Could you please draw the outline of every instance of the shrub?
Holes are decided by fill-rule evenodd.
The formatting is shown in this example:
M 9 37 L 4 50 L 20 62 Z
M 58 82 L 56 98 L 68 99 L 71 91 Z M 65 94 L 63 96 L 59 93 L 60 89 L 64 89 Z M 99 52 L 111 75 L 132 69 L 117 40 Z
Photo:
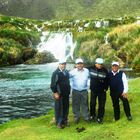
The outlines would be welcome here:
M 33 33 L 30 32 L 18 30 L 12 31 L 14 30 L 5 29 L 1 29 L 0 32 L 0 37 L 5 38 L 9 38 L 10 40 L 10 38 L 15 40 L 16 41 L 17 41 L 24 46 L 28 47 L 29 46 L 30 46 L 32 42 L 34 46 L 36 44 L 39 42 L 39 35 L 35 33 L 31 32 Z

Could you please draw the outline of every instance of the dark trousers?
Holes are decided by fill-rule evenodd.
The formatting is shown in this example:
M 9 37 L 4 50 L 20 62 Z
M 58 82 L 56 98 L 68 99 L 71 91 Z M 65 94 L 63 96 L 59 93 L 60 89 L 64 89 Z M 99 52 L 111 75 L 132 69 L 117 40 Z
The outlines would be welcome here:
M 55 100 L 55 116 L 56 124 L 59 125 L 66 123 L 68 121 L 69 107 L 69 96 L 67 97 L 60 97 L 60 99 L 59 100 Z
M 119 120 L 120 118 L 120 110 L 119 99 L 121 99 L 123 103 L 123 105 L 124 111 L 127 117 L 132 115 L 130 113 L 130 108 L 129 104 L 128 99 L 123 97 L 123 96 L 120 95 L 122 94 L 112 93 L 111 92 L 111 97 L 113 105 L 114 111 L 114 116 L 115 120 Z
M 106 92 L 99 93 L 95 93 L 92 91 L 91 90 L 90 104 L 90 116 L 96 117 L 96 101 L 98 96 L 98 116 L 97 117 L 101 119 L 103 118 L 105 111 L 106 96 Z

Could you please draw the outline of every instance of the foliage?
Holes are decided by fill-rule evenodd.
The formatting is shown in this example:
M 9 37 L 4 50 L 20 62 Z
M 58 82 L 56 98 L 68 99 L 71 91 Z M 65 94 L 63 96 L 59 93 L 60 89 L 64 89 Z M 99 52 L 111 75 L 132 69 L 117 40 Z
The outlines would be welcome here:
M 118 1 L 110 0 L 58 0 L 60 1 L 52 0 L 46 0 L 42 1 L 34 0 L 35 1 L 29 0 L 13 0 L 15 1 L 7 0 L 4 4 L 4 0 L 0 0 L 1 7 L 0 12 L 1 13 L 5 15 L 22 17 L 36 19 L 48 19 L 46 20 L 55 19 L 62 19 L 60 20 L 69 19 L 81 19 L 110 18 L 115 17 L 134 16 L 139 16 L 140 12 L 139 8 L 140 4 L 139 0 L 116 0 Z M 126 19 L 131 21 L 134 19 L 132 18 L 130 19 Z M 17 8 L 20 7 L 22 8 Z M 121 25 L 121 20 L 120 23 Z M 128 22 L 123 22 L 126 23 Z
M 46 51 L 41 53 L 40 52 L 36 53 L 33 58 L 28 60 L 27 62 L 26 60 L 26 64 L 39 64 L 48 63 L 56 61 L 55 57 L 53 56 L 54 55 L 49 52 Z
M 0 39 L 0 55 L 1 53 L 0 58 L 0 64 L 14 64 L 18 63 L 22 61 L 22 47 L 23 47 L 19 42 L 18 44 L 15 40 L 11 39 Z
M 80 32 L 75 35 L 75 39 L 77 42 L 77 46 L 75 50 L 75 54 L 78 55 L 80 55 L 78 54 L 83 52 L 79 52 L 80 47 L 83 42 L 87 42 L 90 41 L 88 42 L 95 40 L 93 39 L 101 40 L 98 42 L 104 42 L 104 37 L 105 35 L 108 31 L 108 29 L 100 28 L 102 29 L 99 29 L 94 31 L 90 30 L 92 31 L 88 31 Z M 88 46 L 89 45 L 85 46 L 88 47 Z M 82 56 L 81 54 L 80 56 Z
M 139 63 L 136 62 L 140 60 L 140 58 L 135 55 L 138 54 L 139 54 L 140 45 L 139 43 L 140 29 L 140 25 L 134 24 L 127 24 L 129 25 L 120 26 L 113 29 L 115 30 L 112 30 L 112 31 L 108 33 L 109 37 L 109 41 L 112 47 L 112 49 L 117 50 L 116 55 L 125 63 L 131 67 L 134 67 L 134 60 L 137 68 L 138 66 L 139 68 Z
M 33 44 L 34 46 L 38 41 L 39 40 L 37 34 L 25 31 L 21 30 L 23 31 L 19 30 L 14 30 L 16 31 L 10 30 L 5 28 L 5 29 L 0 30 L 0 37 L 3 38 L 11 38 L 18 42 L 24 46 L 26 47 L 31 45 L 32 42 Z
M 13 17 L 9 17 L 1 16 L 0 23 L 1 24 L 0 29 L 0 38 L 9 40 L 2 42 L 0 48 L 5 48 L 0 51 L 3 58 L 0 58 L 0 63 L 4 62 L 6 64 L 10 63 L 8 61 L 7 63 L 10 53 L 8 53 L 8 50 L 11 46 L 10 39 L 14 40 L 12 47 L 21 47 L 22 52 L 20 56 L 23 56 L 18 63 L 32 59 L 36 53 L 34 47 L 39 41 L 40 36 L 40 32 L 38 31 L 38 27 L 42 28 L 42 31 L 65 31 L 72 32 L 77 45 L 74 51 L 74 58 L 81 57 L 88 63 L 93 63 L 96 57 L 103 57 L 108 66 L 111 62 L 111 61 L 116 60 L 120 62 L 122 66 L 126 67 L 139 68 L 139 57 L 134 54 L 139 54 L 140 45 L 140 41 L 139 37 L 140 33 L 140 24 L 133 23 L 138 19 L 131 17 L 125 16 L 121 18 L 101 19 L 95 20 L 97 19 L 89 20 L 90 19 L 82 20 L 69 20 L 59 21 L 55 20 L 49 21 L 38 21 Z M 96 27 L 96 22 L 99 22 L 101 25 L 101 27 Z M 108 22 L 108 25 L 103 24 Z M 38 58 L 37 62 L 41 61 Z M 3 52 L 5 49 L 7 52 Z M 13 50 L 18 50 L 17 48 Z M 19 52 L 21 51 L 16 51 Z
M 24 62 L 25 62 L 34 57 L 34 56 L 37 52 L 34 48 L 30 47 L 25 47 L 27 48 L 23 48 L 23 58 Z
M 96 57 L 101 57 L 105 59 L 105 64 L 110 65 L 110 63 L 114 60 L 119 61 L 122 67 L 130 67 L 139 69 L 140 65 L 139 66 L 140 59 L 139 55 L 140 45 L 140 37 L 139 39 L 140 33 L 140 25 L 139 25 L 135 23 L 131 23 L 133 24 L 120 25 L 116 27 L 106 28 L 100 28 L 93 31 L 84 31 L 81 33 L 76 33 L 78 34 L 74 36 L 77 40 L 77 47 L 76 47 L 74 55 L 80 57 L 84 58 L 86 62 L 91 63 L 93 63 Z
M 36 52 L 33 48 L 34 48 L 35 44 L 36 46 L 40 40 L 40 35 L 35 27 L 35 23 L 37 25 L 41 24 L 37 21 L 36 21 L 25 19 L 13 17 L 4 16 L 0 16 L 0 25 L 1 23 L 0 30 L 0 55 L 1 53 L 0 60 L 0 65 L 10 65 L 23 63 L 24 61 L 29 59 L 34 56 L 34 55 Z M 33 49 L 31 50 L 33 51 L 28 52 L 28 56 L 30 56 L 31 57 L 26 57 L 24 53 L 25 46 L 27 48 L 29 47 Z

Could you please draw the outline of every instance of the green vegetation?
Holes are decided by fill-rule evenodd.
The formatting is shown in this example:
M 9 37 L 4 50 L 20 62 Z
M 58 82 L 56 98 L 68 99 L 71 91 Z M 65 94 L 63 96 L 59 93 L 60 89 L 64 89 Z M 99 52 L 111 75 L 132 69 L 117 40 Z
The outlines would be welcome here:
M 139 52 L 140 42 L 139 44 L 140 25 L 136 22 L 140 20 L 139 19 L 132 17 L 126 17 L 126 16 L 119 19 L 117 18 L 104 19 L 83 20 L 75 20 L 53 21 L 48 21 L 50 22 L 44 24 L 44 26 L 43 30 L 56 31 L 64 31 L 68 30 L 73 33 L 74 37 L 74 39 L 77 43 L 76 47 L 74 51 L 74 58 L 81 57 L 85 60 L 85 62 L 90 64 L 93 63 L 96 57 L 102 57 L 105 59 L 105 63 L 109 66 L 113 59 L 120 62 L 122 67 L 126 67 L 138 69 L 140 68 L 140 61 Z M 98 22 L 99 26 L 98 28 L 97 24 Z
M 35 32 L 35 28 L 33 31 L 30 27 L 31 26 L 31 22 L 33 27 L 34 26 L 32 22 L 31 21 L 29 22 L 28 20 L 28 22 L 24 19 L 17 18 L 11 17 L 1 16 L 0 19 L 0 55 L 0 64 L 3 65 L 19 64 L 24 62 L 25 61 L 24 56 L 24 49 L 29 47 L 29 45 L 31 49 L 32 47 L 32 51 L 31 52 L 35 51 L 34 50 L 33 46 L 37 44 L 39 41 L 39 34 L 37 33 L 37 29 Z M 28 26 L 29 24 L 30 22 L 30 26 Z M 27 30 L 28 29 L 30 30 Z
M 20 64 L 30 60 L 31 59 L 36 57 L 37 50 L 36 49 L 37 44 L 40 42 L 40 31 L 39 33 L 37 27 L 39 27 L 41 23 L 41 21 L 34 20 L 21 18 L 4 16 L 0 16 L 0 65 L 9 65 Z M 40 61 L 37 62 L 40 63 L 53 61 L 54 59 L 53 55 L 49 53 L 47 54 L 46 52 L 46 57 L 44 57 L 43 58 L 44 54 L 42 54 L 43 56 L 40 55 Z M 44 59 L 46 60 L 41 60 L 41 58 Z
M 127 16 L 139 16 L 140 14 L 140 8 L 139 10 L 140 5 L 140 1 L 138 0 L 88 0 L 58 0 L 60 1 L 54 0 L 45 0 L 41 1 L 35 0 L 13 0 L 15 1 L 10 0 L 6 0 L 6 3 L 4 0 L 0 0 L 0 13 L 5 15 L 23 17 L 27 18 L 40 19 L 48 19 L 46 20 L 55 19 L 59 20 L 70 19 L 88 19 L 103 18 L 122 17 L 126 15 Z
M 50 21 L 42 21 L 32 20 L 21 18 L 2 16 L 1 15 L 0 20 L 1 27 L 0 25 L 0 65 L 10 65 L 24 63 L 29 64 L 33 64 L 50 62 L 55 61 L 55 58 L 49 53 L 44 52 L 43 54 L 37 52 L 36 47 L 40 40 L 40 32 L 38 31 L 38 27 L 42 28 L 42 31 L 48 31 L 53 32 L 60 31 L 64 31 L 68 30 L 73 33 L 74 39 L 77 43 L 74 53 L 74 57 L 82 57 L 85 61 L 85 62 L 90 64 L 93 63 L 96 57 L 103 57 L 107 65 L 111 64 L 112 60 L 116 60 L 120 62 L 122 67 L 131 67 L 136 69 L 140 69 L 140 55 L 139 51 L 140 47 L 140 37 L 139 39 L 140 31 L 140 25 L 136 23 L 138 19 L 133 17 L 122 17 L 121 19 L 113 18 L 108 19 L 80 20 L 70 20 L 58 21 L 54 20 Z M 99 23 L 100 27 L 97 27 L 97 23 Z
M 45 51 L 41 53 L 39 52 L 37 52 L 32 59 L 30 59 L 24 63 L 28 64 L 39 64 L 50 63 L 50 61 L 54 61 L 52 62 L 56 61 L 56 59 L 50 52 L 46 51 Z
M 134 24 L 130 24 L 119 27 L 116 27 L 113 31 L 109 33 L 109 41 L 111 45 L 114 50 L 117 50 L 116 55 L 128 65 L 132 67 L 139 68 L 140 68 L 140 61 L 139 52 L 140 46 L 139 42 L 140 38 L 140 25 Z
M 122 140 L 130 139 L 133 140 L 139 140 L 140 138 L 140 120 L 139 115 L 140 117 L 140 111 L 139 113 L 138 108 L 140 105 L 139 92 L 139 88 L 140 78 L 138 78 L 129 81 L 129 99 L 131 107 L 131 111 L 133 116 L 133 119 L 130 123 L 127 119 L 125 115 L 121 103 L 121 118 L 119 121 L 115 122 L 113 119 L 113 110 L 111 100 L 108 92 L 106 107 L 106 111 L 105 115 L 104 122 L 103 124 L 98 124 L 94 122 L 93 122 L 89 124 L 81 120 L 79 124 L 78 125 L 74 124 L 73 119 L 72 111 L 70 108 L 70 113 L 69 117 L 70 121 L 70 127 L 66 127 L 65 129 L 61 129 L 61 130 L 56 127 L 53 121 L 53 111 L 51 111 L 45 116 L 40 117 L 32 119 L 24 119 L 14 120 L 5 124 L 0 125 L 0 136 L 1 140 L 79 140 L 77 139 L 84 140 L 93 140 L 91 139 L 100 140 L 117 140 L 115 139 Z M 86 129 L 85 130 L 81 132 L 77 132 L 76 128 L 78 127 L 83 127 Z
M 108 29 L 100 28 L 102 29 L 97 29 L 93 31 L 84 31 L 86 32 L 77 33 L 76 39 L 77 41 L 77 46 L 74 52 L 74 54 L 75 56 L 85 58 L 83 59 L 87 62 L 85 63 L 92 63 L 95 59 L 97 57 L 105 57 L 100 55 L 104 55 L 103 54 L 102 52 L 98 52 L 98 50 L 101 46 L 101 45 L 105 43 L 104 38 L 108 31 L 109 31 L 109 27 Z
M 87 31 L 79 33 L 77 33 L 78 35 L 76 36 L 77 42 L 77 47 L 75 50 L 75 56 L 84 58 L 86 61 L 87 62 L 91 63 L 94 62 L 95 58 L 99 57 L 103 57 L 105 60 L 107 65 L 108 64 L 109 64 L 113 61 L 111 60 L 116 60 L 120 62 L 122 67 L 131 67 L 137 69 L 139 69 L 140 67 L 140 55 L 139 51 L 140 47 L 140 25 L 135 23 L 128 23 L 130 24 L 120 25 L 119 25 L 115 27 L 109 27 L 97 29 L 93 31 Z

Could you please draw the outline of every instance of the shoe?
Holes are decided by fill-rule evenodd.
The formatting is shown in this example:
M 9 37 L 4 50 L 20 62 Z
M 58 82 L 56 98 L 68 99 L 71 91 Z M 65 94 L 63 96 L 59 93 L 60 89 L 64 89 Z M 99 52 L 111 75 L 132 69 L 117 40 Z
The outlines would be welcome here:
M 58 123 L 57 128 L 62 129 L 64 128 L 64 125 L 59 124 Z
M 132 116 L 129 116 L 127 117 L 128 121 L 132 121 Z
M 119 121 L 119 117 L 118 119 L 115 119 L 115 121 Z
M 90 120 L 94 122 L 98 121 L 97 120 L 96 116 L 90 116 Z
M 101 118 L 98 118 L 97 121 L 97 123 L 102 124 L 103 124 L 103 122 Z
M 115 117 L 115 121 L 116 121 L 120 120 L 120 117 Z

